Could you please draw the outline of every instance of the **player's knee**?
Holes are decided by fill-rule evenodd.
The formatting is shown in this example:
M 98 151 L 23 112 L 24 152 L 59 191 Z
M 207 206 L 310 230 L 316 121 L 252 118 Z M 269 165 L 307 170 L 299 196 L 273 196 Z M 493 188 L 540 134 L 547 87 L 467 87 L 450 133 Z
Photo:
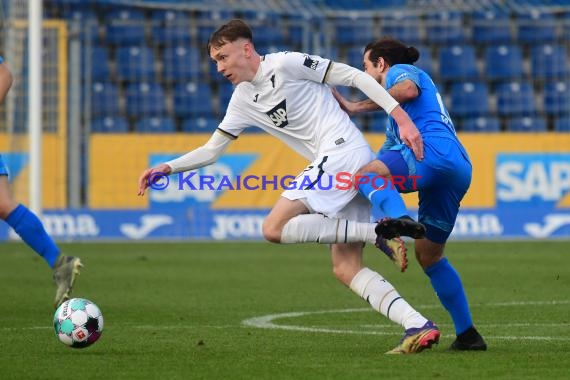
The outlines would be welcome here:
M 274 243 L 280 243 L 281 241 L 281 235 L 282 229 L 273 223 L 269 222 L 266 219 L 262 225 L 262 233 L 264 238 L 268 241 Z

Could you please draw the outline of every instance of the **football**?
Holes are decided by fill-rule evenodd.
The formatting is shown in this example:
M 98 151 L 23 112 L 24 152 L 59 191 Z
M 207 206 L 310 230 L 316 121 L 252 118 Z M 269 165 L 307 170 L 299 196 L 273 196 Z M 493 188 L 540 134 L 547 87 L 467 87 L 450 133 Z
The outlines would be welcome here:
M 89 346 L 96 342 L 101 335 L 104 324 L 103 316 L 99 308 L 96 304 L 89 300 L 81 298 L 72 298 L 59 306 L 54 315 L 53 323 L 54 323 L 55 334 L 62 343 L 73 348 L 84 348 Z

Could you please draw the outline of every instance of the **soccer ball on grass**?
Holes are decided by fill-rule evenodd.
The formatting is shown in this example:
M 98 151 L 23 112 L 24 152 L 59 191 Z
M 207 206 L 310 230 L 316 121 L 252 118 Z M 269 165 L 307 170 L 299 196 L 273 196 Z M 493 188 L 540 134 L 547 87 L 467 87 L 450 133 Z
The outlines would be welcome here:
M 56 335 L 61 342 L 68 346 L 75 348 L 84 348 L 90 346 L 98 340 L 102 332 L 104 323 L 102 314 L 97 305 L 87 299 L 79 298 L 72 298 L 59 306 L 55 313 L 53 322 Z

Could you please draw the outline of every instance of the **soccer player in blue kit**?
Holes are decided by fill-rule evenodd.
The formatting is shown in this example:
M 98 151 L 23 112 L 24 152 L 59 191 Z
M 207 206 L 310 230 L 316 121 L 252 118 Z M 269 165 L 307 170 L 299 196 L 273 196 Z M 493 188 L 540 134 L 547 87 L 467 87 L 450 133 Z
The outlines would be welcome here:
M 67 256 L 62 253 L 48 234 L 39 218 L 25 206 L 14 201 L 10 189 L 8 178 L 9 172 L 0 154 L 0 219 L 4 220 L 21 238 L 24 242 L 43 258 L 53 271 L 53 278 L 57 287 L 54 305 L 57 309 L 60 304 L 69 299 L 73 285 L 82 265 L 81 261 L 78 257 Z M 13 82 L 13 76 L 0 55 L 0 104 L 4 100 Z
M 371 182 L 360 185 L 358 190 L 373 204 L 373 216 L 380 220 L 380 215 L 389 216 L 378 224 L 376 231 L 386 238 L 394 238 L 404 234 L 392 225 L 388 225 L 389 221 L 407 214 L 405 205 L 399 193 L 417 191 L 419 195 L 418 221 L 425 226 L 425 237 L 418 236 L 415 240 L 415 254 L 440 300 L 452 317 L 457 337 L 449 349 L 466 351 L 487 349 L 486 343 L 474 326 L 466 297 L 460 277 L 444 254 L 445 244 L 453 228 L 462 200 L 471 182 L 472 166 L 467 153 L 457 137 L 454 126 L 437 88 L 427 73 L 412 65 L 419 57 L 418 50 L 392 38 L 386 37 L 370 43 L 365 47 L 363 59 L 364 71 L 375 78 L 401 105 L 416 125 L 423 139 L 424 157 L 416 157 L 405 139 L 400 138 L 399 131 L 392 118 L 388 119 L 385 142 L 379 151 L 376 159 L 359 170 L 358 175 L 406 178 L 402 186 L 386 186 L 380 189 Z M 342 108 L 350 114 L 380 109 L 378 105 L 368 99 L 353 103 L 342 97 L 337 91 L 333 91 Z

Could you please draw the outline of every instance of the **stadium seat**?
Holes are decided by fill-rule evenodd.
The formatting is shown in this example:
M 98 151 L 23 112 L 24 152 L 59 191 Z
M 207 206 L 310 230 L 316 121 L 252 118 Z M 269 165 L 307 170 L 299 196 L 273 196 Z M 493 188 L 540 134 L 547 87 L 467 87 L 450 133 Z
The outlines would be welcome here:
M 510 79 L 520 79 L 523 75 L 523 57 L 521 48 L 517 45 L 489 45 L 485 51 L 485 74 L 488 79 L 492 81 Z
M 534 89 L 531 84 L 527 82 L 515 81 L 510 82 L 500 83 L 496 85 L 497 107 L 497 114 L 500 116 L 516 117 L 517 116 L 529 116 L 534 114 L 536 110 Z
M 70 9 L 64 9 L 62 16 L 70 23 L 69 28 L 72 33 L 74 32 L 74 23 L 79 29 L 83 43 L 100 44 L 102 44 L 103 41 L 99 32 L 99 25 L 97 17 L 97 14 L 89 9 L 82 9 L 82 7 L 76 8 L 74 7 Z
M 373 133 L 380 133 L 385 134 L 386 128 L 388 118 L 386 112 L 374 112 L 369 115 L 367 122 L 368 128 L 368 132 Z M 372 147 L 377 149 L 380 147 Z
M 185 82 L 197 79 L 201 74 L 201 58 L 200 53 L 197 48 L 189 45 L 182 45 L 174 47 L 169 47 L 164 49 L 162 60 L 163 60 L 163 79 L 168 82 L 180 81 Z
M 431 49 L 430 47 L 423 45 L 415 45 L 416 49 L 419 51 L 420 55 L 419 59 L 413 64 L 417 67 L 425 71 L 428 75 L 433 76 L 435 72 L 435 66 L 434 68 L 435 61 L 432 56 Z
M 447 47 L 442 47 L 439 51 L 439 58 L 440 66 L 439 75 L 441 80 L 445 81 L 477 79 L 479 75 L 476 63 L 477 62 L 476 53 L 474 47 L 470 45 L 454 45 Z
M 554 44 L 545 44 L 543 45 L 535 45 L 530 48 L 530 53 L 531 73 L 534 79 L 548 79 L 565 77 L 569 72 L 568 65 L 569 67 L 568 54 L 567 49 L 565 45 Z
M 149 117 L 155 117 L 164 116 L 166 112 L 165 94 L 161 85 L 153 82 L 140 82 L 129 84 L 126 88 L 126 107 L 127 115 L 132 118 Z
M 561 132 L 570 133 L 570 118 L 568 117 L 564 117 L 562 118 L 557 118 L 554 123 L 554 130 L 557 132 Z
M 156 76 L 155 60 L 153 51 L 149 48 L 144 46 L 133 46 L 129 47 L 118 47 L 116 54 L 117 73 L 120 80 L 133 82 L 136 81 L 147 80 L 154 80 Z
M 544 119 L 540 117 L 532 117 L 526 116 L 524 117 L 519 117 L 508 120 L 506 124 L 508 132 L 546 132 L 546 123 Z
M 428 14 L 425 21 L 426 23 L 426 44 L 458 44 L 462 43 L 466 40 L 464 26 L 463 13 L 456 11 L 438 11 L 438 12 Z
M 109 64 L 110 58 L 108 48 L 104 47 L 96 46 L 89 50 L 91 59 L 86 59 L 85 66 L 90 67 L 91 77 L 91 81 L 97 82 L 102 81 L 108 80 L 110 76 L 110 68 Z
M 194 82 L 187 82 L 176 85 L 173 90 L 173 96 L 174 112 L 176 116 L 182 119 L 190 117 L 203 116 L 210 116 L 213 114 L 212 101 L 212 92 L 209 84 Z
M 140 11 L 133 9 L 121 9 L 109 12 L 105 17 L 106 33 L 106 41 L 111 44 L 117 46 L 140 45 L 145 45 L 145 29 L 144 25 L 145 19 L 144 14 Z
M 508 44 L 512 42 L 512 38 L 510 24 L 510 19 L 508 13 L 501 9 L 492 10 L 478 11 L 472 13 L 472 41 L 476 44 Z
M 113 83 L 107 82 L 93 82 L 91 89 L 91 116 L 97 118 L 103 116 L 116 116 L 120 114 L 119 101 L 120 98 L 118 88 Z
M 182 120 L 181 129 L 183 132 L 194 133 L 213 133 L 216 129 L 221 121 L 214 117 L 195 117 L 197 118 L 186 119 Z
M 557 38 L 556 27 L 556 17 L 551 13 L 544 13 L 536 8 L 532 8 L 530 11 L 526 11 L 515 14 L 515 20 L 517 27 L 517 39 L 519 43 L 532 45 L 531 44 L 552 42 Z
M 277 23 L 270 26 L 258 26 L 253 28 L 253 36 L 256 46 L 278 45 L 282 45 L 284 43 L 283 32 L 281 31 L 279 23 Z
M 211 35 L 215 31 L 218 26 L 226 20 L 229 20 L 236 17 L 236 16 L 232 11 L 223 9 L 217 9 L 215 10 L 204 10 L 197 13 L 197 40 L 200 45 L 205 46 Z
M 367 44 L 375 38 L 374 31 L 374 20 L 369 17 L 360 17 L 356 18 L 348 17 L 343 17 L 341 18 L 335 19 L 335 35 L 334 40 L 336 45 L 337 44 L 348 46 L 363 46 Z
M 128 133 L 128 124 L 126 120 L 122 117 L 104 117 L 93 120 L 91 124 L 91 133 Z
M 164 46 L 170 46 L 189 45 L 191 42 L 191 36 L 190 32 L 191 26 L 190 19 L 186 13 L 182 11 L 164 10 L 156 10 L 152 12 L 151 19 L 151 42 L 153 45 Z
M 172 133 L 176 131 L 175 124 L 173 120 L 169 118 L 161 117 L 151 117 L 149 118 L 143 118 L 135 123 L 135 132 L 144 133 Z
M 558 81 L 553 81 L 545 83 L 543 89 L 544 107 L 544 111 L 547 115 L 551 116 L 570 115 L 570 82 L 563 80 Z
M 234 87 L 229 81 L 224 81 L 219 84 L 218 94 L 219 96 L 219 102 L 220 112 L 221 114 L 225 114 L 225 112 L 230 100 L 233 93 Z
M 358 69 L 363 70 L 363 46 L 353 46 L 355 47 L 350 47 L 346 52 L 346 58 L 345 62 L 349 65 Z
M 489 114 L 489 92 L 487 84 L 484 82 L 465 82 L 463 83 L 454 83 L 451 85 L 450 92 L 451 102 L 449 111 L 454 119 L 456 117 L 461 118 L 477 116 L 485 116 Z
M 499 132 L 501 128 L 499 119 L 495 117 L 475 117 L 471 118 L 467 118 L 463 120 L 462 125 L 461 132 Z
M 421 43 L 421 21 L 419 16 L 411 13 L 399 11 L 395 11 L 384 15 L 382 15 L 380 22 L 381 31 L 380 35 L 385 36 L 391 36 L 404 42 L 408 45 L 415 45 Z

